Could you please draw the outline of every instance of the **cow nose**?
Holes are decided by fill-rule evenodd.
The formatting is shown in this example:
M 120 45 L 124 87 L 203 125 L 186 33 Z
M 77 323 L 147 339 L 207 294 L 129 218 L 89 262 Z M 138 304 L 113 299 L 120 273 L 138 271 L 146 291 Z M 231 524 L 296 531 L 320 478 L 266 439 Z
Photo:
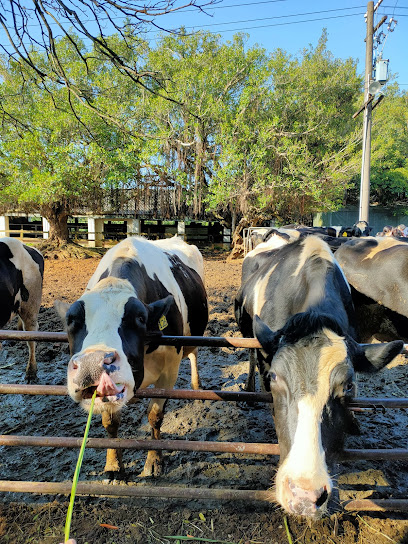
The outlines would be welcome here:
M 103 370 L 105 370 L 107 374 L 109 374 L 118 370 L 119 370 L 119 365 L 118 367 L 117 361 L 119 357 L 117 352 L 115 351 L 111 351 L 113 352 L 108 352 L 104 354 L 104 357 L 102 362 L 102 366 Z
M 80 353 L 72 357 L 68 370 L 72 377 L 73 383 L 81 387 L 88 387 L 98 380 L 102 372 L 105 370 L 103 366 L 105 359 L 109 365 L 112 360 L 114 352 L 107 352 L 100 350 L 95 350 L 93 351 Z
M 309 516 L 313 517 L 317 515 L 321 512 L 322 508 L 328 501 L 329 496 L 326 485 L 316 490 L 309 490 L 299 486 L 290 480 L 288 481 L 289 495 L 288 506 L 290 511 L 295 514 L 305 516 Z

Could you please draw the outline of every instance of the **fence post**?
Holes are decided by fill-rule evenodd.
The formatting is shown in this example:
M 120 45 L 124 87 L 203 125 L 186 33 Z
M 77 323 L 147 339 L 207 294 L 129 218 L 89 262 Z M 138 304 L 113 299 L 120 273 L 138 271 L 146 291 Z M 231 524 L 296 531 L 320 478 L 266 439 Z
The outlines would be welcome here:
M 223 230 L 223 243 L 226 244 L 230 244 L 232 240 L 231 239 L 231 229 L 224 227 Z
M 178 221 L 177 224 L 177 235 L 183 239 L 184 241 L 185 237 L 185 222 L 183 221 Z
M 9 217 L 7 216 L 0 216 L 0 236 L 2 237 L 9 236 Z
M 141 233 L 141 223 L 140 219 L 134 218 L 130 219 L 126 219 L 127 230 L 127 234 L 128 236 L 133 235 L 140 235 Z
M 48 221 L 45 217 L 42 217 L 43 233 L 43 239 L 49 239 L 50 225 Z
M 99 218 L 89 217 L 88 220 L 88 243 L 89 247 L 102 247 L 103 243 L 104 218 Z

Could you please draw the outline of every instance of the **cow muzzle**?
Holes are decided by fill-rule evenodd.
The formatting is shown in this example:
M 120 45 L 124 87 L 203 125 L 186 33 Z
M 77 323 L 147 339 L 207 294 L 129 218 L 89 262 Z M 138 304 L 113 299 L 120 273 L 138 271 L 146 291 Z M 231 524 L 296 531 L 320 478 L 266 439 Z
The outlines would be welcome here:
M 301 516 L 318 519 L 324 515 L 327 511 L 327 506 L 330 495 L 331 486 L 324 485 L 317 489 L 313 486 L 312 482 L 297 482 L 287 478 L 283 484 L 282 497 L 282 506 L 290 513 Z
M 130 383 L 122 369 L 124 365 L 116 351 L 93 350 L 76 355 L 72 358 L 68 366 L 68 391 L 74 401 L 81 403 L 83 408 L 89 409 L 91 399 L 96 389 L 96 394 L 95 409 L 96 413 L 106 410 L 116 411 L 132 396 L 134 383 Z

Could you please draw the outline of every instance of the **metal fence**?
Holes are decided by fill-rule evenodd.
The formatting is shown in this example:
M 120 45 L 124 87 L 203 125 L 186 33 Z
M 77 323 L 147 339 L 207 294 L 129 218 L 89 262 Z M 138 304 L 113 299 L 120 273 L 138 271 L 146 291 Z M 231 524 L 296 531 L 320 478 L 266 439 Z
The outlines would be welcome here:
M 209 489 L 201 488 L 135 486 L 114 486 L 93 482 L 83 482 L 78 484 L 77 495 L 100 495 L 120 497 L 151 497 L 188 499 L 272 501 L 272 490 Z M 114 448 L 140 450 L 151 450 L 223 452 L 262 455 L 279 455 L 279 445 L 263 443 L 191 441 L 185 440 L 140 440 L 128 439 L 88 438 L 86 447 L 99 449 Z M 135 398 L 169 398 L 173 399 L 252 402 L 272 402 L 272 396 L 267 393 L 251 393 L 239 391 L 171 390 L 150 389 L 135 391 Z M 255 338 L 199 337 L 183 337 L 163 336 L 160 340 L 161 345 L 227 347 L 234 348 L 239 347 L 252 348 L 261 347 Z M 67 437 L 0 435 L 0 445 L 9 446 L 80 448 L 82 439 Z M 71 484 L 66 482 L 46 482 L 1 480 L 0 485 L 0 492 L 9 492 L 48 494 L 71 494 Z M 344 449 L 339 456 L 341 460 L 369 459 L 374 460 L 408 460 L 408 448 L 394 449 Z M 364 499 L 348 501 L 344 506 L 344 510 L 385 511 L 391 510 L 408 511 L 408 499 Z M 408 408 L 408 398 L 356 398 L 349 407 L 356 412 L 371 410 L 374 414 L 379 410 Z M 66 386 L 0 384 L 0 394 L 55 395 L 67 395 Z M 53 342 L 67 342 L 67 334 L 59 332 L 19 331 L 0 330 L 0 339 L 48 341 Z

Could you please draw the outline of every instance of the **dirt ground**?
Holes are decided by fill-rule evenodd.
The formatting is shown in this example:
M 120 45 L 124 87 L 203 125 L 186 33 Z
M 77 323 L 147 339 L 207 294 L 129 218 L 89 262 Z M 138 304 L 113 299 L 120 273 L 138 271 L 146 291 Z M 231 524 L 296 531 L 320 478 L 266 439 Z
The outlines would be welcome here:
M 187 501 L 168 499 L 119 499 L 99 497 L 76 497 L 71 534 L 81 544 L 161 543 L 165 544 L 191 542 L 206 543 L 253 544 L 298 543 L 365 544 L 408 543 L 408 517 L 406 513 L 345 513 L 337 506 L 338 512 L 318 522 L 309 523 L 285 516 L 275 505 L 262 503 Z M 151 482 L 138 476 L 144 466 L 145 453 L 128 450 L 123 453 L 129 485 L 142 485 L 253 489 L 265 490 L 271 487 L 277 461 L 276 457 L 221 453 L 183 452 L 167 452 L 165 473 Z M 269 407 L 259 404 L 251 408 L 236 402 L 185 401 L 169 400 L 162 428 L 163 438 L 177 439 L 259 442 L 277 442 Z M 0 493 L 0 543 L 25 543 L 52 544 L 62 542 L 68 497 L 12 493 Z M 67 397 L 43 397 L 8 395 L 1 398 L 2 416 L 0 434 L 82 437 L 87 416 Z M 387 498 L 408 498 L 408 474 L 406 462 L 360 461 L 343 463 L 335 467 L 340 503 L 356 497 Z M 73 474 L 79 450 L 0 446 L 0 477 L 4 480 L 70 481 Z M 240 336 L 233 315 L 233 299 L 240 282 L 241 261 L 226 262 L 226 253 L 205 251 L 206 280 L 210 306 L 210 321 L 206 334 L 213 336 Z M 96 257 L 80 260 L 46 260 L 42 307 L 39 318 L 40 330 L 62 331 L 62 325 L 52 306 L 55 299 L 72 302 L 81 295 L 97 264 Z M 407 448 L 408 416 L 404 410 L 388 410 L 384 412 L 357 414 L 363 435 L 348 439 L 346 446 L 352 448 Z M 210 389 L 241 390 L 249 367 L 245 350 L 202 348 L 198 357 L 203 388 Z M 378 376 L 359 377 L 359 396 L 407 397 L 407 367 L 405 358 L 400 356 Z M 37 343 L 38 381 L 43 384 L 65 384 L 68 347 L 57 343 Z M 23 383 L 27 352 L 25 342 L 4 345 L 0 353 L 1 383 Z M 147 400 L 128 408 L 124 413 L 120 433 L 123 438 L 147 438 L 149 427 L 145 413 Z M 104 451 L 86 449 L 80 480 L 103 480 Z M 190 387 L 189 360 L 182 362 L 177 388 Z M 99 416 L 94 416 L 89 436 L 105 437 Z

